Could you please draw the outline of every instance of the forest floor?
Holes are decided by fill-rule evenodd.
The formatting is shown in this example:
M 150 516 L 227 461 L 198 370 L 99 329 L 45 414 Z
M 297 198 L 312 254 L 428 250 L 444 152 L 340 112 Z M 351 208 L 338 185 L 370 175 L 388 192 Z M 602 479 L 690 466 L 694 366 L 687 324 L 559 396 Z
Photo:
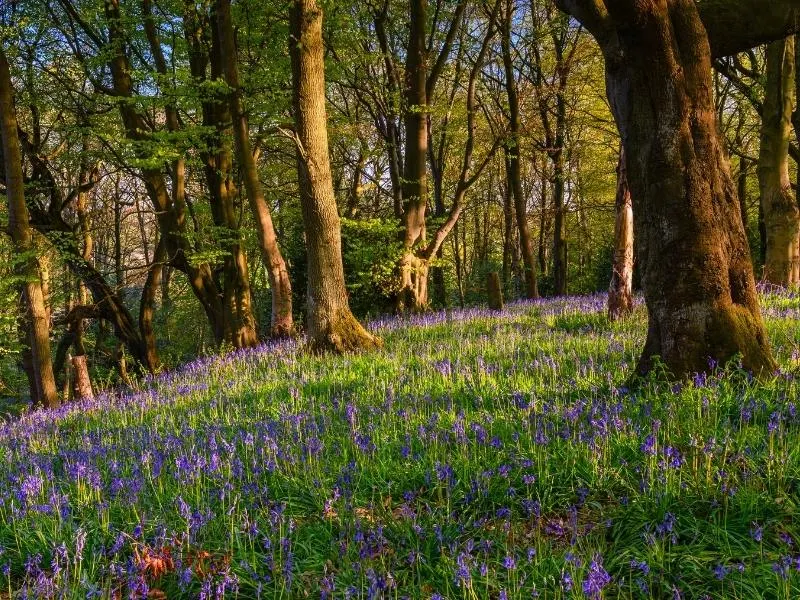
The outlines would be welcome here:
M 0 596 L 87 598 L 532 598 L 800 598 L 800 414 L 796 411 L 800 381 L 793 376 L 800 339 L 800 295 L 764 294 L 764 314 L 783 372 L 759 383 L 734 367 L 675 387 L 654 380 L 633 391 L 624 387 L 644 338 L 644 309 L 622 324 L 606 320 L 604 295 L 510 305 L 503 313 L 468 310 L 372 323 L 387 343 L 380 353 L 342 357 L 309 357 L 293 341 L 199 361 L 141 384 L 138 390 L 65 407 L 54 413 L 37 412 L 0 426 L 0 586 Z

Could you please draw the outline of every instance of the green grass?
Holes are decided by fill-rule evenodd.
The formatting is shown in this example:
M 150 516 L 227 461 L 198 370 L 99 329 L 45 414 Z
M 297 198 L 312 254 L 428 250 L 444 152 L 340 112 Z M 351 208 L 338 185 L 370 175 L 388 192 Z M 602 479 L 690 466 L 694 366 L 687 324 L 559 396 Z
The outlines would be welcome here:
M 513 306 L 502 314 L 460 313 L 382 330 L 386 348 L 378 354 L 322 358 L 305 355 L 291 344 L 199 362 L 143 385 L 135 392 L 9 423 L 0 433 L 4 458 L 0 482 L 0 588 L 34 597 L 143 597 L 157 589 L 168 597 L 285 598 L 305 597 L 514 598 L 581 598 L 593 562 L 603 598 L 794 598 L 800 596 L 797 507 L 800 476 L 800 419 L 796 414 L 798 383 L 791 374 L 800 336 L 794 317 L 800 302 L 788 293 L 764 296 L 768 327 L 785 374 L 757 383 L 733 366 L 704 380 L 673 386 L 652 381 L 633 392 L 623 388 L 644 339 L 644 310 L 623 323 L 608 323 L 600 296 Z

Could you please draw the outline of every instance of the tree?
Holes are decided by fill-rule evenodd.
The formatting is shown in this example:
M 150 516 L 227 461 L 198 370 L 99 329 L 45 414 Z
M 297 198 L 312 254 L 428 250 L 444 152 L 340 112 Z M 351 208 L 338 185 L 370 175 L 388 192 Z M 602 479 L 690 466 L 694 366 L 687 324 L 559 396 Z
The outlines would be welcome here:
M 259 178 L 251 146 L 247 115 L 244 110 L 230 6 L 230 0 L 217 0 L 215 13 L 217 33 L 220 42 L 221 58 L 224 69 L 225 80 L 230 89 L 229 100 L 237 156 L 241 169 L 251 209 L 255 220 L 261 251 L 267 270 L 272 291 L 272 313 L 271 336 L 276 337 L 290 336 L 293 332 L 292 295 L 290 280 L 286 264 L 279 248 L 270 210 L 266 202 Z
M 766 235 L 766 253 L 764 269 L 764 280 L 774 285 L 785 286 L 800 283 L 800 214 L 791 185 L 789 173 L 789 153 L 792 111 L 795 91 L 794 38 L 789 38 L 773 42 L 767 46 L 766 61 L 766 84 L 762 115 L 761 140 L 758 164 L 758 174 Z
M 514 4 L 513 0 L 506 0 L 501 25 L 501 42 L 509 116 L 509 139 L 504 147 L 506 172 L 508 183 L 513 198 L 524 270 L 526 298 L 534 299 L 539 297 L 533 244 L 528 223 L 527 201 L 523 192 L 520 168 L 520 132 L 521 126 L 519 97 L 511 50 L 511 42 Z
M 0 124 L 8 204 L 9 231 L 19 263 L 18 274 L 24 279 L 22 292 L 30 330 L 29 341 L 32 357 L 32 367 L 36 388 L 36 396 L 47 408 L 55 408 L 60 404 L 52 365 L 49 332 L 49 318 L 43 293 L 24 193 L 24 177 L 21 146 L 18 136 L 18 128 L 13 97 L 13 90 L 9 66 L 4 48 L 0 45 Z
M 450 54 L 467 6 L 466 0 L 459 0 L 454 9 L 443 41 L 434 61 L 429 61 L 433 46 L 427 41 L 428 19 L 428 0 L 409 0 L 409 35 L 406 55 L 403 118 L 405 133 L 405 145 L 402 188 L 403 213 L 402 218 L 404 251 L 399 264 L 400 278 L 400 290 L 398 294 L 398 310 L 422 310 L 428 307 L 428 290 L 429 258 L 419 251 L 426 247 L 426 219 L 428 199 L 427 161 L 429 137 L 429 102 L 433 98 L 437 85 Z M 441 6 L 437 2 L 437 13 Z
M 553 269 L 553 291 L 556 296 L 567 295 L 567 275 L 568 271 L 566 225 L 567 208 L 566 203 L 566 139 L 568 124 L 567 87 L 581 36 L 581 28 L 572 26 L 567 15 L 553 14 L 552 4 L 547 1 L 541 9 L 535 0 L 531 4 L 531 14 L 536 20 L 543 19 L 537 28 L 532 45 L 532 79 L 536 92 L 536 101 L 543 132 L 542 147 L 550 161 L 553 207 L 553 240 L 552 247 Z M 548 38 L 552 44 L 553 56 L 555 63 L 552 68 L 553 73 L 550 82 L 546 76 L 546 58 L 540 46 L 541 40 Z M 543 13 L 538 17 L 537 12 Z
M 608 97 L 625 147 L 627 172 L 633 200 L 636 241 L 649 320 L 647 340 L 637 368 L 639 373 L 650 372 L 658 355 L 675 378 L 709 369 L 709 360 L 726 361 L 740 353 L 744 367 L 756 373 L 773 372 L 775 365 L 759 309 L 751 260 L 735 188 L 717 128 L 712 93 L 711 58 L 783 37 L 800 25 L 795 0 L 782 0 L 765 12 L 763 4 L 752 0 L 694 2 L 687 0 L 558 0 L 558 6 L 575 17 L 595 36 L 605 55 Z M 752 16 L 752 23 L 744 24 L 745 17 Z
M 347 352 L 377 348 L 382 345 L 380 339 L 367 332 L 350 311 L 344 277 L 342 258 L 340 221 L 334 194 L 329 155 L 325 98 L 324 50 L 322 34 L 323 11 L 314 0 L 294 0 L 291 10 L 290 52 L 292 61 L 293 97 L 301 207 L 305 231 L 308 262 L 308 274 L 307 325 L 310 348 L 315 351 Z
M 608 309 L 609 320 L 618 320 L 630 314 L 633 309 L 633 284 L 634 250 L 633 213 L 632 202 L 626 174 L 624 152 L 621 148 L 617 170 L 617 188 L 615 206 L 616 217 L 615 222 L 614 251 L 612 267 L 612 278 L 609 286 Z

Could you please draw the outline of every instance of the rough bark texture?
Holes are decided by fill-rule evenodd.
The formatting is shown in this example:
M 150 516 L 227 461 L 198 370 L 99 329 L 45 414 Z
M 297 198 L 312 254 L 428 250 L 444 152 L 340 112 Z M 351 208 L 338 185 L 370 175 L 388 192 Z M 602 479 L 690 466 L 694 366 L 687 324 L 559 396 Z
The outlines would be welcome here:
M 267 270 L 272 294 L 271 337 L 291 336 L 294 330 L 292 308 L 292 293 L 288 269 L 279 247 L 270 209 L 264 195 L 250 143 L 248 121 L 243 105 L 234 35 L 230 9 L 230 0 L 218 0 L 216 8 L 216 26 L 220 42 L 225 81 L 231 89 L 229 98 L 236 152 L 252 213 L 255 219 L 261 253 Z
M 5 168 L 8 205 L 8 228 L 15 251 L 19 258 L 18 274 L 24 278 L 22 293 L 30 329 L 31 369 L 35 380 L 36 394 L 30 394 L 50 409 L 60 404 L 53 371 L 49 335 L 49 320 L 36 259 L 34 255 L 35 251 L 24 194 L 24 180 L 22 162 L 22 152 L 18 132 L 9 67 L 4 50 L 0 46 L 0 130 Z
M 767 282 L 781 287 L 800 283 L 800 214 L 791 185 L 789 173 L 789 151 L 795 80 L 794 37 L 770 43 L 767 49 L 765 93 L 763 107 L 760 150 L 758 165 L 758 174 L 766 237 L 766 253 L 763 278 Z
M 638 373 L 650 372 L 658 355 L 675 378 L 710 369 L 710 360 L 724 362 L 740 353 L 744 367 L 758 373 L 771 373 L 775 367 L 759 308 L 748 244 L 727 159 L 718 133 L 714 107 L 709 40 L 694 0 L 559 0 L 559 5 L 582 21 L 598 40 L 605 55 L 608 96 L 625 146 L 627 174 L 633 200 L 637 250 L 649 317 L 647 341 L 638 365 Z
M 610 320 L 614 321 L 624 318 L 632 312 L 633 304 L 634 231 L 632 202 L 627 180 L 624 151 L 621 151 L 617 171 L 618 176 L 615 208 L 616 212 L 614 254 L 612 266 L 612 276 L 609 288 L 608 307 L 608 316 Z
M 315 0 L 295 0 L 292 5 L 290 50 L 292 63 L 294 112 L 298 150 L 298 166 L 301 206 L 306 235 L 308 274 L 307 326 L 310 350 L 316 351 L 346 352 L 373 349 L 382 346 L 381 340 L 366 331 L 351 313 L 346 292 L 341 249 L 341 230 L 330 168 L 325 98 L 324 51 L 322 36 L 322 11 Z
M 503 309 L 504 305 L 503 295 L 501 282 L 499 274 L 496 272 L 491 272 L 487 274 L 487 287 L 488 305 L 491 310 L 499 311 Z

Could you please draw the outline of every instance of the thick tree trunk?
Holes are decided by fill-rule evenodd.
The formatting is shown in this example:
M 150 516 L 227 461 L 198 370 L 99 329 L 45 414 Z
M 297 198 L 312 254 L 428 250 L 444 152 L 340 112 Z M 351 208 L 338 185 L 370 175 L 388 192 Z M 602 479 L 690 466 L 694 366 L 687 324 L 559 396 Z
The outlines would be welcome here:
M 315 0 L 295 0 L 292 5 L 290 50 L 293 76 L 293 101 L 298 149 L 298 167 L 301 206 L 305 228 L 308 263 L 308 335 L 310 348 L 314 351 L 346 352 L 373 349 L 382 346 L 381 340 L 365 330 L 352 314 L 349 307 L 342 260 L 340 222 L 334 193 L 329 158 L 325 97 L 324 50 L 322 36 L 322 11 Z
M 216 28 L 219 36 L 225 80 L 231 89 L 229 97 L 230 111 L 232 115 L 236 152 L 250 205 L 256 224 L 260 249 L 267 269 L 272 295 L 271 337 L 284 337 L 293 335 L 292 293 L 288 269 L 280 250 L 271 212 L 264 196 L 250 142 L 248 120 L 244 109 L 238 69 L 238 63 L 230 7 L 230 0 L 217 0 L 216 11 Z
M 766 261 L 764 267 L 764 280 L 774 285 L 787 286 L 800 283 L 800 213 L 791 185 L 789 173 L 789 150 L 791 131 L 791 121 L 795 87 L 794 37 L 770 43 L 767 48 L 766 73 L 766 85 L 763 110 L 758 173 L 766 234 Z
M 12 84 L 8 64 L 4 50 L 0 45 L 0 130 L 5 167 L 8 204 L 8 228 L 16 254 L 20 257 L 18 273 L 24 280 L 22 290 L 30 331 L 31 364 L 36 386 L 36 398 L 49 409 L 60 405 L 56 386 L 51 357 L 49 334 L 49 321 L 36 260 L 33 252 L 35 251 L 24 194 L 24 181 L 21 146 L 18 137 L 18 128 L 14 105 Z
M 633 311 L 633 274 L 634 262 L 633 207 L 626 174 L 624 150 L 621 150 L 617 170 L 618 179 L 615 206 L 616 217 L 615 224 L 615 233 L 614 254 L 612 266 L 612 276 L 609 288 L 608 307 L 608 318 L 613 321 L 624 318 Z
M 757 374 L 771 373 L 776 367 L 761 317 L 748 244 L 727 159 L 718 133 L 714 107 L 709 39 L 694 0 L 651 0 L 608 2 L 609 12 L 599 11 L 595 3 L 588 0 L 559 0 L 559 4 L 577 16 L 598 39 L 605 55 L 608 94 L 626 153 L 627 174 L 633 200 L 636 242 L 649 318 L 647 341 L 638 365 L 638 373 L 649 373 L 659 356 L 673 376 L 681 378 L 710 369 L 710 361 L 725 362 L 740 353 L 743 366 Z

